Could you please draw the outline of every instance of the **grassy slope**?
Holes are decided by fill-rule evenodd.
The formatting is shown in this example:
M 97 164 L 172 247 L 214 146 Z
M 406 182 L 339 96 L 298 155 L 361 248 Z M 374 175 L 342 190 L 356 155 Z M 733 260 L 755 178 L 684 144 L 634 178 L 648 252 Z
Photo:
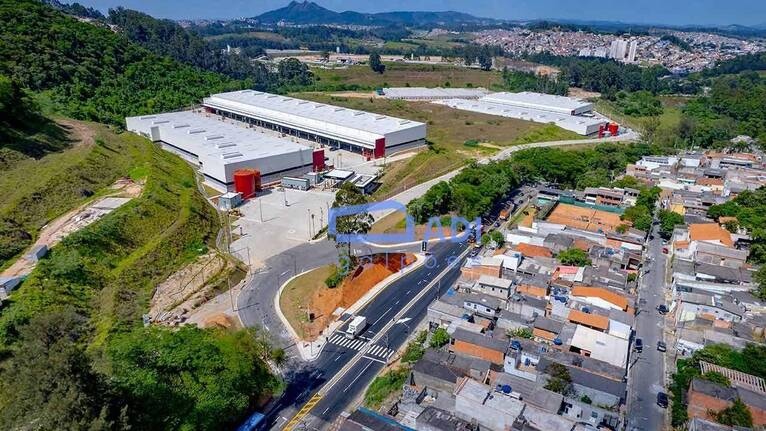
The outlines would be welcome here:
M 495 71 L 487 71 L 444 65 L 409 64 L 401 63 L 386 63 L 386 71 L 382 74 L 375 73 L 366 65 L 353 66 L 343 69 L 333 69 L 311 68 L 318 79 L 318 86 L 330 87 L 334 85 L 355 85 L 362 89 L 371 89 L 388 86 L 394 87 L 413 86 L 435 87 L 448 85 L 454 87 L 463 87 L 468 86 L 492 88 L 502 85 L 502 77 L 500 73 Z
M 149 175 L 143 195 L 82 230 L 71 235 L 53 249 L 49 258 L 42 261 L 0 313 L 0 338 L 7 342 L 13 339 L 16 326 L 35 314 L 62 307 L 70 306 L 91 317 L 94 329 L 93 347 L 100 347 L 112 331 L 128 329 L 139 322 L 153 288 L 173 272 L 205 250 L 206 244 L 213 242 L 218 226 L 217 216 L 196 190 L 193 170 L 182 159 L 161 150 L 145 139 L 129 134 L 115 135 L 96 125 L 106 146 L 96 146 L 97 154 L 107 148 L 111 157 L 124 159 L 122 174 L 127 174 L 131 166 L 142 165 Z
M 423 122 L 428 124 L 427 140 L 434 145 L 430 150 L 420 152 L 412 158 L 390 164 L 386 169 L 381 188 L 377 192 L 378 196 L 384 196 L 439 176 L 459 167 L 472 158 L 484 157 L 496 150 L 484 147 L 474 148 L 463 145 L 468 140 L 476 140 L 500 147 L 532 142 L 582 138 L 578 135 L 550 125 L 543 125 L 526 121 L 458 110 L 425 102 L 409 102 L 381 99 L 336 97 L 315 93 L 302 93 L 299 97 Z
M 81 127 L 91 128 L 96 144 L 75 144 L 65 151 L 51 153 L 37 160 L 29 158 L 18 161 L 0 174 L 0 195 L 4 197 L 0 203 L 0 218 L 7 223 L 0 223 L 0 242 L 4 239 L 17 238 L 13 243 L 14 253 L 19 253 L 30 244 L 45 224 L 97 195 L 100 190 L 114 182 L 119 176 L 128 175 L 134 167 L 140 176 L 141 165 L 147 162 L 144 148 L 137 145 L 138 138 L 128 135 L 116 136 L 107 127 L 95 123 L 73 122 Z M 0 268 L 12 259 L 0 260 Z
M 307 305 L 306 301 L 311 299 L 314 292 L 324 286 L 324 281 L 333 273 L 333 269 L 329 264 L 312 270 L 290 281 L 286 286 L 279 298 L 280 304 L 280 308 L 292 327 L 298 334 L 301 338 L 305 337 L 304 325 L 307 321 L 307 317 L 303 307 Z

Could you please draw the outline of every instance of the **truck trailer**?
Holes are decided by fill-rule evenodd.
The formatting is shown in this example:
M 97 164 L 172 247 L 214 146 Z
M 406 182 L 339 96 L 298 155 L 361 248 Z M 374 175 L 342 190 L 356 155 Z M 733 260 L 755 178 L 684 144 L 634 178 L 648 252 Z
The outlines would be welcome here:
M 351 339 L 355 338 L 363 332 L 367 325 L 366 317 L 362 316 L 357 316 L 350 322 L 347 328 L 346 333 L 346 337 Z

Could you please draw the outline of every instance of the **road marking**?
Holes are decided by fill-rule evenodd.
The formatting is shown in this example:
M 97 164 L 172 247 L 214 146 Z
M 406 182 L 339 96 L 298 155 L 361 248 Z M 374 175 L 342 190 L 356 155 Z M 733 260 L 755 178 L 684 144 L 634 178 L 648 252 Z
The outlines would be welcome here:
M 284 431 L 291 431 L 295 428 L 317 403 L 322 399 L 322 395 L 318 393 L 313 396 L 289 422 L 285 426 Z
M 400 301 L 401 300 L 397 300 L 394 305 L 398 305 Z
M 323 416 L 329 411 L 330 407 L 328 407 L 323 411 L 322 416 Z
M 410 294 L 411 290 L 407 290 L 406 294 Z
M 373 322 L 371 326 L 373 326 L 379 322 L 387 313 L 391 311 L 392 307 L 390 307 L 374 322 Z
M 345 393 L 349 388 L 353 386 L 353 385 L 361 376 L 361 375 L 365 373 L 368 368 L 372 365 L 372 362 L 371 362 L 367 364 L 367 365 L 346 387 L 343 391 Z
M 387 362 L 384 361 L 380 359 L 364 355 L 363 358 L 368 359 L 372 361 L 378 362 L 382 364 L 387 365 Z M 346 392 L 346 390 L 343 391 Z

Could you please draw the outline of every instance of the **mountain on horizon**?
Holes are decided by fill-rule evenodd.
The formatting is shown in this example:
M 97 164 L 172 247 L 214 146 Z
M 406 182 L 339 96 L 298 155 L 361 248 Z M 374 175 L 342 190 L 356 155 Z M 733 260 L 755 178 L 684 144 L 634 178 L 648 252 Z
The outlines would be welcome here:
M 352 11 L 336 12 L 323 7 L 312 1 L 293 1 L 284 7 L 270 11 L 254 17 L 262 23 L 269 24 L 275 24 L 282 21 L 294 24 L 333 24 L 356 25 L 389 25 L 396 24 L 410 26 L 415 25 L 444 24 L 449 25 L 466 24 L 498 23 L 502 21 L 489 18 L 481 18 L 465 13 L 453 11 L 433 12 L 409 11 L 401 11 L 374 13 L 363 13 Z

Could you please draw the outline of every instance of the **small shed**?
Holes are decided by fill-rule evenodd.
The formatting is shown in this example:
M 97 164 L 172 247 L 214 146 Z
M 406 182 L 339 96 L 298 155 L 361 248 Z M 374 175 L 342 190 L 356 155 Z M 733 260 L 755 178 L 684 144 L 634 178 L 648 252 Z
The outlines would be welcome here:
M 308 178 L 288 177 L 283 177 L 281 180 L 281 185 L 286 188 L 296 189 L 303 190 L 308 190 L 310 186 L 310 182 Z
M 218 206 L 220 210 L 228 211 L 237 207 L 242 204 L 242 194 L 239 192 L 228 192 L 218 197 Z

